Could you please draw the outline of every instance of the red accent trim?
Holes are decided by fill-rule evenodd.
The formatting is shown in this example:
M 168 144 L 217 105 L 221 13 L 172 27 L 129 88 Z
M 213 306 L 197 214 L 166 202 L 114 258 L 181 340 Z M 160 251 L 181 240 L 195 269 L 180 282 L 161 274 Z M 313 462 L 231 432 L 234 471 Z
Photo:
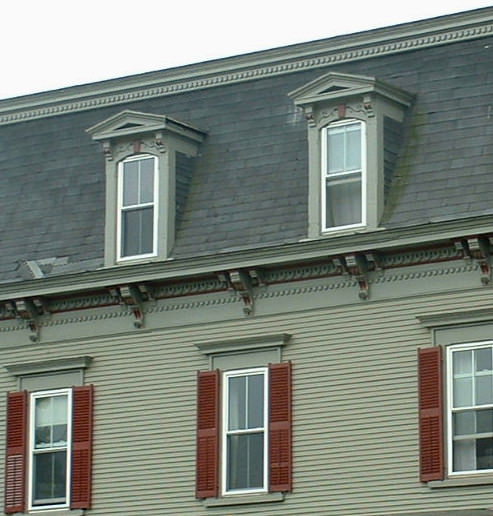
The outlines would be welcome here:
M 93 422 L 93 407 L 94 389 L 92 385 L 73 387 L 72 437 L 71 492 L 70 509 L 87 509 L 91 507 L 92 469 L 92 444 Z
M 269 420 L 269 492 L 281 491 L 292 491 L 292 438 L 291 434 L 292 422 L 292 401 L 291 362 L 269 365 Z
M 339 105 L 337 109 L 338 109 L 338 117 L 341 118 L 345 118 L 346 116 L 346 105 L 344 104 L 340 104 L 342 105 Z
M 27 423 L 27 410 L 28 400 L 26 391 L 8 393 L 7 398 L 7 417 L 6 440 L 5 486 L 5 514 L 21 513 L 24 512 L 25 504 L 25 485 L 26 463 Z
M 141 142 L 139 141 L 134 141 L 133 144 L 133 151 L 135 154 L 140 153 L 141 149 Z
M 219 445 L 219 400 L 220 374 L 218 370 L 213 371 L 199 371 L 197 377 L 197 414 L 196 483 L 196 498 L 218 497 Z
M 418 349 L 419 432 L 420 440 L 420 481 L 425 482 L 433 480 L 442 480 L 444 476 L 443 445 L 442 361 L 442 348 L 438 347 Z

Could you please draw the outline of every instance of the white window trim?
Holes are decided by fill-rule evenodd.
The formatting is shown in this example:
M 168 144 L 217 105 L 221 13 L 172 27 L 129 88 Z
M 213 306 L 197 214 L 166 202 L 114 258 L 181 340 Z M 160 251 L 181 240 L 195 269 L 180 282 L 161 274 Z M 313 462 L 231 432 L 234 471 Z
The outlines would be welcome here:
M 118 163 L 117 196 L 117 222 L 116 249 L 117 263 L 139 259 L 151 258 L 157 256 L 158 252 L 157 247 L 159 202 L 159 157 L 147 153 L 129 156 Z M 122 256 L 122 226 L 123 200 L 123 174 L 124 164 L 130 162 L 149 158 L 153 158 L 154 162 L 153 195 L 153 203 L 139 205 L 140 207 L 153 206 L 153 251 L 150 253 L 145 253 L 136 255 Z
M 487 469 L 453 472 L 453 423 L 452 419 L 453 407 L 452 403 L 453 397 L 453 379 L 452 356 L 455 351 L 461 351 L 471 349 L 477 349 L 485 347 L 493 347 L 493 341 L 490 340 L 486 341 L 473 342 L 465 344 L 447 346 L 447 419 L 447 468 L 449 477 L 487 475 L 493 474 L 493 468 Z M 493 404 L 490 405 L 493 409 Z
M 61 389 L 33 392 L 29 396 L 29 445 L 28 468 L 28 503 L 29 511 L 35 512 L 53 509 L 62 509 L 70 507 L 71 482 L 71 462 L 72 440 L 72 389 Z M 61 504 L 37 505 L 33 505 L 33 482 L 34 432 L 35 410 L 35 400 L 44 397 L 56 396 L 57 395 L 67 395 L 67 448 L 66 483 L 66 502 Z
M 252 493 L 267 493 L 268 489 L 268 446 L 269 442 L 268 421 L 268 402 L 269 398 L 268 371 L 267 367 L 256 368 L 227 371 L 223 372 L 222 414 L 221 437 L 221 490 L 223 496 L 240 495 Z M 263 465 L 263 488 L 227 490 L 227 441 L 228 401 L 229 397 L 228 382 L 229 377 L 252 375 L 260 373 L 264 375 L 264 425 L 263 430 L 264 434 Z
M 329 233 L 338 232 L 342 230 L 357 228 L 366 227 L 367 223 L 367 148 L 366 123 L 362 120 L 351 118 L 333 122 L 324 126 L 320 132 L 322 141 L 321 144 L 321 188 L 321 223 L 322 233 Z M 361 221 L 354 224 L 330 227 L 326 227 L 327 211 L 327 189 L 326 185 L 328 176 L 327 169 L 327 159 L 328 155 L 327 142 L 327 133 L 329 129 L 334 127 L 351 125 L 357 123 L 361 126 Z M 349 175 L 345 172 L 340 175 Z

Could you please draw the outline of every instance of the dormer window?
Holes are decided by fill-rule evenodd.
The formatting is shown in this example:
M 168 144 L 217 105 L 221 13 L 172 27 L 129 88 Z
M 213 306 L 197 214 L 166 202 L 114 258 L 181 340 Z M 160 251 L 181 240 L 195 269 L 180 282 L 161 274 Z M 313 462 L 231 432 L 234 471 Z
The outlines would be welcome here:
M 198 149 L 205 136 L 203 132 L 189 125 L 166 116 L 130 111 L 124 111 L 88 129 L 94 140 L 102 142 L 106 163 L 105 266 L 169 258 L 173 247 L 176 227 L 183 210 Z
M 130 157 L 120 162 L 118 174 L 118 196 L 119 200 L 118 219 L 118 240 L 119 260 L 130 259 L 137 257 L 155 256 L 157 247 L 158 179 L 158 157 L 144 154 Z
M 322 165 L 324 170 L 322 176 L 322 212 L 324 216 L 323 230 L 328 231 L 335 229 L 358 227 L 366 224 L 366 148 L 365 125 L 362 121 L 354 120 L 331 123 L 322 130 Z
M 331 72 L 294 91 L 290 95 L 295 104 L 303 108 L 308 124 L 309 168 L 309 218 L 308 237 L 313 238 L 357 231 L 373 230 L 379 227 L 400 146 L 402 142 L 404 116 L 412 101 L 412 95 L 400 89 L 373 78 Z

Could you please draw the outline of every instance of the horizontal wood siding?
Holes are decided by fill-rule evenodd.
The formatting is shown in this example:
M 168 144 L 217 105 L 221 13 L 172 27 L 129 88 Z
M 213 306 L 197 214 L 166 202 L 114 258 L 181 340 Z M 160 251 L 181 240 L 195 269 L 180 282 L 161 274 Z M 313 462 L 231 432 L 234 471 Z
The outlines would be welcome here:
M 161 516 L 165 514 L 200 516 L 283 515 L 380 516 L 396 512 L 487 507 L 491 505 L 491 486 L 483 486 L 460 488 L 431 490 L 419 482 L 416 349 L 430 344 L 430 334 L 416 319 L 417 315 L 455 310 L 465 306 L 469 309 L 493 307 L 490 289 L 479 288 L 454 295 L 433 295 L 378 302 L 359 302 L 336 309 L 319 309 L 266 317 L 259 315 L 221 323 L 195 325 L 158 331 L 134 330 L 124 335 L 77 342 L 75 346 L 69 340 L 3 350 L 11 364 L 86 354 L 94 359 L 85 376 L 86 383 L 94 383 L 97 394 L 94 409 L 93 516 Z M 206 508 L 195 496 L 196 371 L 209 369 L 208 358 L 199 352 L 195 344 L 278 332 L 293 334 L 283 351 L 283 360 L 293 361 L 293 490 L 282 503 L 213 508 Z M 0 389 L 16 390 L 16 379 L 1 371 Z M 4 442 L 5 407 L 2 399 L 0 409 L 0 442 Z M 59 330 L 68 333 L 67 326 Z

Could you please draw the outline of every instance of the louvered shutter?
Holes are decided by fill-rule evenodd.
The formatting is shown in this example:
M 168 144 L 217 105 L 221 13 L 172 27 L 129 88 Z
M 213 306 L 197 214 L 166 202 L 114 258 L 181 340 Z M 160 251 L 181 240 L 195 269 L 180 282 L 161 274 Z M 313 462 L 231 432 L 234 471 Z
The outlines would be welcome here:
M 71 475 L 71 494 L 70 509 L 86 509 L 91 507 L 92 442 L 93 420 L 93 396 L 94 390 L 92 385 L 73 387 L 72 436 L 72 452 Z
M 27 391 L 8 393 L 7 398 L 7 418 L 6 441 L 5 487 L 5 514 L 11 514 L 24 511 L 25 501 L 25 480 L 27 433 Z
M 198 372 L 197 385 L 197 444 L 196 483 L 196 498 L 217 497 L 218 493 L 219 436 L 219 371 L 204 371 Z
M 291 397 L 291 362 L 269 365 L 269 491 L 292 491 L 292 451 L 291 428 L 292 420 Z
M 419 396 L 419 426 L 420 448 L 420 480 L 424 482 L 443 479 L 443 423 L 442 390 L 442 352 L 441 347 L 418 349 Z

